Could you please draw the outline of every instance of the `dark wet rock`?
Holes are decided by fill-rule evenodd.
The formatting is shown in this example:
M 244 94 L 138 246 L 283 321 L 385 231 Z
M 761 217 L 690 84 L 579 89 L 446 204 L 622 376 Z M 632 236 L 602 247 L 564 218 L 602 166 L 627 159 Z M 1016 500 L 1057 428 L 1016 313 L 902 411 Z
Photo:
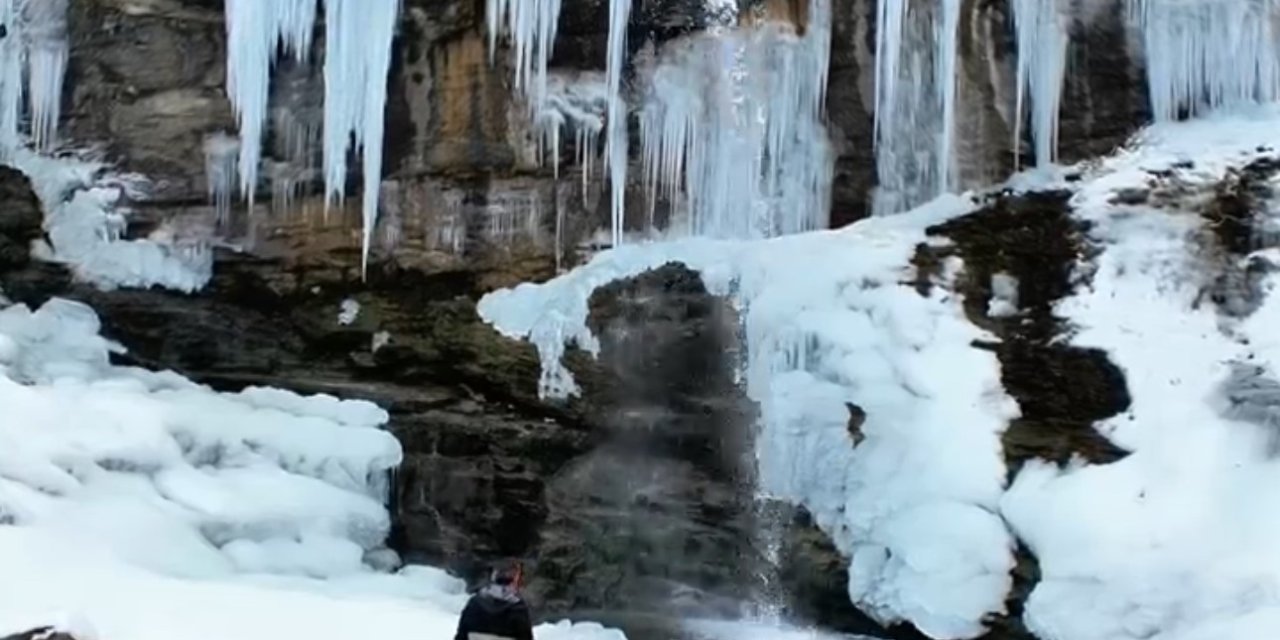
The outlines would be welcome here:
M 0 167 L 0 203 L 6 203 L 0 210 L 0 272 L 25 266 L 29 263 L 31 242 L 42 236 L 42 214 L 37 200 L 29 181 L 24 174 L 7 167 Z
M 58 630 L 52 627 L 43 627 L 24 632 L 2 637 L 0 640 L 76 640 L 75 636 Z

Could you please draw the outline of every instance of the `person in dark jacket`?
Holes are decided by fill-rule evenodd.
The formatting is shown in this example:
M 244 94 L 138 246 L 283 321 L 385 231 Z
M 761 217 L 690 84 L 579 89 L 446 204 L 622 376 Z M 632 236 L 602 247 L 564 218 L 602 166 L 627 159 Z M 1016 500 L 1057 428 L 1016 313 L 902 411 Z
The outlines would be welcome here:
M 518 562 L 502 561 L 493 568 L 489 584 L 472 596 L 462 612 L 454 640 L 533 640 L 530 610 L 518 593 L 522 577 L 522 567 Z

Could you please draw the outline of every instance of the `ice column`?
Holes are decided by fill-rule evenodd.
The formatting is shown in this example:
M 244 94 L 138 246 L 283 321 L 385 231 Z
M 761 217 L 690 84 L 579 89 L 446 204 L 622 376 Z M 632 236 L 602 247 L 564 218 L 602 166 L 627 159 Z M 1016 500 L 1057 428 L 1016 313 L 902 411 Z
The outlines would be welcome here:
M 1027 115 L 1027 103 L 1030 103 L 1031 134 L 1034 144 L 1035 165 L 1039 167 L 1046 167 L 1056 160 L 1059 115 L 1068 41 L 1068 34 L 1055 0 L 1014 0 L 1013 9 L 1018 47 L 1016 117 L 1014 137 L 1015 152 L 1021 147 L 1023 125 Z

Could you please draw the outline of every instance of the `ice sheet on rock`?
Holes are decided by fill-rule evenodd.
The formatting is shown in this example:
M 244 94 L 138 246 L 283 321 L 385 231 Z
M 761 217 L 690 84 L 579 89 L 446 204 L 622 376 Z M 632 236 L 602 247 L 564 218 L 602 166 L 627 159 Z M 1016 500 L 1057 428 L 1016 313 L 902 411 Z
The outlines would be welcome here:
M 540 285 L 527 284 L 485 296 L 478 307 L 483 318 L 505 334 L 531 340 L 543 359 L 542 394 L 556 396 L 573 390 L 571 378 L 558 359 L 569 341 L 593 352 L 597 343 L 585 326 L 588 297 L 598 286 L 676 260 L 700 271 L 711 292 L 731 296 L 744 314 L 747 394 L 762 405 L 762 422 L 756 445 L 762 490 L 808 507 L 841 550 L 854 559 L 850 595 L 883 621 L 907 619 L 937 638 L 977 636 L 985 613 L 1001 610 L 1009 582 L 1012 540 L 996 512 L 1005 472 L 998 438 L 1017 408 L 1001 389 L 997 362 L 991 353 L 970 346 L 985 335 L 967 322 L 957 298 L 941 290 L 923 298 L 909 284 L 910 259 L 927 226 L 969 210 L 967 199 L 945 198 L 907 215 L 875 218 L 835 232 L 819 232 L 751 242 L 692 239 L 610 249 L 570 273 Z M 867 412 L 863 442 L 855 447 L 848 430 L 848 402 Z
M 1257 312 L 1242 319 L 1227 317 L 1199 299 L 1201 287 L 1215 276 L 1213 263 L 1195 239 L 1203 233 L 1197 192 L 1209 194 L 1228 167 L 1240 166 L 1280 145 L 1280 109 L 1271 106 L 1237 116 L 1159 125 L 1146 130 L 1137 144 L 1088 173 L 1073 201 L 1077 216 L 1091 223 L 1102 252 L 1093 259 L 1091 284 L 1059 303 L 1056 311 L 1078 328 L 1070 341 L 1078 346 L 1102 348 L 1124 372 L 1133 403 L 1129 411 L 1098 424 L 1099 431 L 1132 454 L 1119 462 L 1098 466 L 1030 464 L 1021 472 L 1002 502 L 1002 514 L 1039 559 L 1042 578 L 1027 603 L 1026 623 L 1036 635 L 1071 640 L 1104 638 L 1174 640 L 1268 637 L 1280 630 L 1280 598 L 1273 587 L 1280 572 L 1280 555 L 1274 542 L 1280 534 L 1280 466 L 1275 459 L 1274 381 L 1280 378 L 1280 342 L 1275 338 L 1280 309 L 1275 273 L 1264 282 L 1268 292 Z M 1117 189 L 1147 186 L 1151 171 L 1166 171 L 1177 177 L 1181 196 L 1157 207 L 1111 203 Z
M 78 278 L 102 288 L 158 286 L 188 292 L 202 288 L 212 275 L 212 258 L 208 230 L 197 227 L 182 229 L 164 224 L 146 238 L 124 239 L 127 211 L 120 199 L 126 195 L 137 195 L 139 176 L 109 174 L 104 164 L 72 157 L 55 158 L 39 155 L 26 148 L 13 152 L 12 164 L 28 176 L 44 210 L 44 228 L 50 243 L 37 252 L 38 257 L 68 264 Z

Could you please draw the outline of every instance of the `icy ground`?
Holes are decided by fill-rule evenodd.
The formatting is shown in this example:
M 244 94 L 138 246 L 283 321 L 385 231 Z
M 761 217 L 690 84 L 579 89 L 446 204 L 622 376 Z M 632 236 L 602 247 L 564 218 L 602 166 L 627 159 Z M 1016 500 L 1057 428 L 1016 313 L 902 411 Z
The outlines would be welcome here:
M 748 350 L 746 388 L 763 410 L 757 447 L 763 490 L 807 506 L 852 562 L 850 595 L 883 621 L 908 619 L 933 637 L 954 638 L 978 636 L 984 614 L 1003 610 L 1015 534 L 1033 549 L 1044 575 L 1027 604 L 1026 622 L 1042 637 L 1061 640 L 1262 638 L 1280 636 L 1280 462 L 1276 458 L 1280 405 L 1280 299 L 1268 294 L 1252 314 L 1233 320 L 1199 295 L 1228 265 L 1204 243 L 1204 222 L 1197 209 L 1228 170 L 1280 149 L 1280 110 L 1272 107 L 1245 114 L 1153 126 L 1116 157 L 1075 168 L 1084 178 L 1074 183 L 1046 171 L 1018 176 L 1010 184 L 1075 189 L 1075 215 L 1096 225 L 1091 233 L 1103 252 L 1082 268 L 1094 271 L 1092 282 L 1061 303 L 1057 311 L 1080 328 L 1070 342 L 1103 348 L 1125 373 L 1134 402 L 1130 411 L 1098 426 L 1102 433 L 1134 454 L 1118 464 L 1060 469 L 1032 463 L 1006 488 L 1000 434 L 1019 408 L 1001 387 L 995 356 L 969 346 L 974 339 L 993 340 L 968 322 L 946 282 L 964 265 L 953 260 L 929 298 L 915 293 L 909 261 L 927 226 L 971 210 L 968 200 L 947 196 L 901 216 L 870 219 L 841 230 L 751 242 L 684 241 L 624 247 L 599 254 L 590 263 L 548 283 L 495 292 L 481 301 L 480 312 L 501 332 L 536 343 L 543 360 L 542 394 L 553 397 L 577 392 L 571 376 L 559 363 L 567 342 L 593 352 L 598 344 L 585 326 L 587 297 L 598 286 L 676 259 L 701 272 L 712 292 L 731 296 L 743 312 Z M 1164 188 L 1164 206 L 1112 204 L 1117 189 L 1143 188 L 1167 169 L 1177 188 Z M 847 430 L 847 401 L 865 409 L 864 441 L 855 446 Z M 1278 284 L 1272 273 L 1261 277 L 1268 293 Z M 1252 257 L 1274 262 L 1275 248 Z

